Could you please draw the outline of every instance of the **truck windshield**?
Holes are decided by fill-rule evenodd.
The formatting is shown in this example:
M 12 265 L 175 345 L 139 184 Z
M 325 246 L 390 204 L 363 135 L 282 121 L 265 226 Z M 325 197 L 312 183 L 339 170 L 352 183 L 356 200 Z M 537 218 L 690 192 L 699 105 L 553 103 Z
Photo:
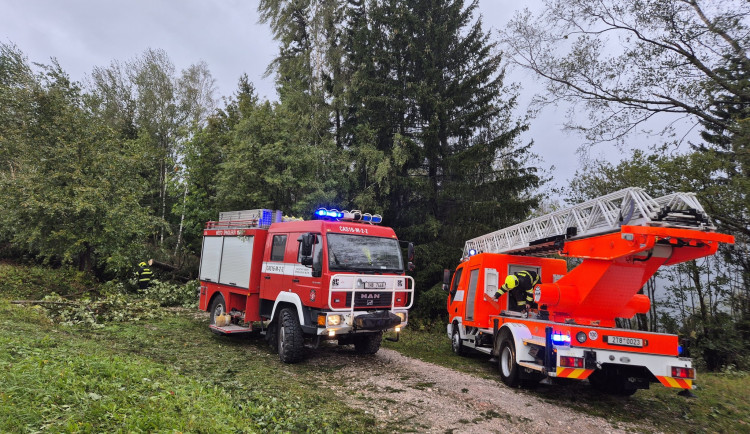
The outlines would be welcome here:
M 329 270 L 349 270 L 367 272 L 383 271 L 398 272 L 403 271 L 403 263 L 398 241 L 394 239 L 357 235 L 338 234 L 327 234 Z

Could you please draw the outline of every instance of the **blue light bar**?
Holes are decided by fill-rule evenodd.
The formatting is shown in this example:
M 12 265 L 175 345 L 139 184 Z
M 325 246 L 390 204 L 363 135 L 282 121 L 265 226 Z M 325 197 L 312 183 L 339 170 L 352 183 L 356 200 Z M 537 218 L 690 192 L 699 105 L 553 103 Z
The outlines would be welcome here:
M 327 211 L 326 216 L 331 218 L 338 219 L 342 218 L 343 217 L 343 213 L 338 211 L 338 210 L 333 209 Z
M 348 221 L 363 222 L 374 224 L 378 224 L 382 222 L 382 216 L 378 215 L 379 214 L 372 215 L 368 213 L 362 213 L 358 210 L 348 211 L 347 210 L 341 211 L 334 209 L 319 208 L 314 213 L 314 217 L 321 219 L 327 219 Z
M 561 334 L 557 333 L 553 333 L 551 337 L 553 344 L 560 345 L 570 345 L 571 341 L 571 337 L 568 335 Z
M 468 253 L 469 256 L 472 256 L 477 254 L 477 250 L 475 249 L 470 249 Z

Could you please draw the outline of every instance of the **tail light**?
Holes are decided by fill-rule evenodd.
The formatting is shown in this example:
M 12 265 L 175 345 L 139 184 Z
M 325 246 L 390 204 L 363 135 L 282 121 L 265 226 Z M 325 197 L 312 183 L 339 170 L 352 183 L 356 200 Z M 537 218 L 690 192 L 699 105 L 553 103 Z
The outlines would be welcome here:
M 695 372 L 693 368 L 676 367 L 672 367 L 671 370 L 672 377 L 679 378 L 687 378 L 691 379 L 695 378 Z
M 584 359 L 582 358 L 566 356 L 560 356 L 560 367 L 580 368 L 584 368 Z

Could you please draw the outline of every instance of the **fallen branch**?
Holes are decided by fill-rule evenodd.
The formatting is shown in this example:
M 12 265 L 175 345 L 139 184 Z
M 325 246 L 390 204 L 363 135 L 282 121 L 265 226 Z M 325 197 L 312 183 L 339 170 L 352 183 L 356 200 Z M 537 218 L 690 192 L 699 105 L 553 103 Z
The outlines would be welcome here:
M 79 306 L 79 303 L 62 301 L 58 301 L 36 300 L 13 300 L 9 303 L 22 305 L 37 304 L 64 305 Z

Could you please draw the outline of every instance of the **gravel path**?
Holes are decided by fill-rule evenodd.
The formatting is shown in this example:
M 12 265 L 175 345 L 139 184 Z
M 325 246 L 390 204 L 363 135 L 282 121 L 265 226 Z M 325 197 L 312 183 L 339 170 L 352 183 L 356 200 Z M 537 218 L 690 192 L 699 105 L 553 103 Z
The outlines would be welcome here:
M 544 402 L 535 396 L 509 388 L 498 381 L 484 379 L 404 356 L 395 351 L 381 348 L 375 356 L 358 357 L 349 349 L 326 348 L 314 352 L 307 362 L 315 365 L 341 367 L 321 381 L 323 386 L 333 391 L 353 407 L 363 409 L 377 418 L 381 429 L 397 431 L 473 433 L 510 432 L 537 433 L 561 432 L 570 433 L 609 433 L 644 430 L 644 428 L 620 423 L 615 427 L 603 418 L 586 415 L 571 409 Z

